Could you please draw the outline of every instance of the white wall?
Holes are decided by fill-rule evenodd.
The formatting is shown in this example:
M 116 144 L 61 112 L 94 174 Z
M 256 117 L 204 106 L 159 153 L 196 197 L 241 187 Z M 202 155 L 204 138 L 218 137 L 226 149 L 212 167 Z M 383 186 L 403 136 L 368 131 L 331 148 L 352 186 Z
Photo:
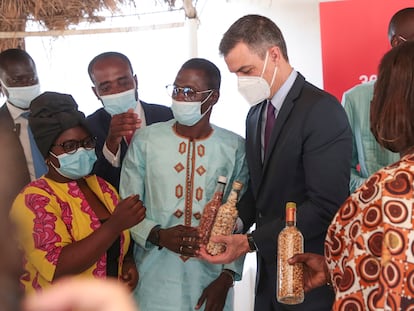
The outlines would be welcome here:
M 46 37 L 31 37 L 26 39 L 27 49 L 37 64 L 43 91 L 50 90 L 72 94 L 85 114 L 90 114 L 101 106 L 90 89 L 91 83 L 87 74 L 87 65 L 94 56 L 102 52 L 112 50 L 122 52 L 130 58 L 139 81 L 139 95 L 144 101 L 170 105 L 170 98 L 166 97 L 164 85 L 172 83 L 181 64 L 190 57 L 188 40 L 189 36 L 187 27 L 120 33 L 70 36 L 54 38 Z M 198 2 L 199 25 L 198 32 L 198 56 L 212 60 L 220 69 L 223 77 L 220 100 L 213 111 L 212 122 L 244 136 L 244 120 L 249 107 L 237 92 L 236 76 L 229 74 L 223 60 L 218 54 L 218 46 L 222 35 L 235 20 L 246 14 L 261 14 L 273 19 L 285 35 L 291 64 L 311 82 L 322 87 L 322 69 L 320 45 L 318 0 L 205 0 Z M 168 21 L 184 21 L 184 12 L 170 13 Z M 155 23 L 161 18 L 140 18 L 139 23 Z

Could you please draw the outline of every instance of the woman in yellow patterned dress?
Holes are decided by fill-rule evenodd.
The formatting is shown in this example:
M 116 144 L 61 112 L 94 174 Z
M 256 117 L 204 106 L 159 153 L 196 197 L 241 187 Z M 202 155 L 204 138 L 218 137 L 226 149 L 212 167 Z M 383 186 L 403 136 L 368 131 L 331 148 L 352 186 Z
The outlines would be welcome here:
M 346 200 L 332 222 L 327 234 L 325 246 L 325 257 L 308 253 L 294 256 L 291 260 L 291 264 L 302 262 L 305 268 L 305 289 L 309 290 L 329 282 L 333 285 L 336 295 L 333 310 L 414 310 L 414 92 L 414 41 L 404 43 L 388 52 L 382 59 L 371 105 L 371 129 L 379 144 L 392 151 L 401 153 L 401 160 L 376 172 Z
M 99 278 L 112 277 L 118 278 L 127 284 L 132 289 L 137 285 L 138 273 L 131 254 L 129 253 L 130 237 L 128 229 L 141 221 L 145 215 L 145 210 L 138 196 L 131 196 L 121 201 L 117 192 L 109 183 L 94 175 L 89 175 L 96 159 L 95 152 L 95 138 L 91 136 L 85 122 L 85 115 L 77 110 L 77 105 L 70 95 L 48 92 L 42 94 L 32 101 L 29 122 L 35 140 L 48 166 L 48 173 L 27 185 L 17 197 L 12 207 L 11 218 L 16 225 L 18 241 L 24 252 L 24 273 L 20 278 L 26 292 L 44 288 L 60 277 L 68 275 L 79 275 Z

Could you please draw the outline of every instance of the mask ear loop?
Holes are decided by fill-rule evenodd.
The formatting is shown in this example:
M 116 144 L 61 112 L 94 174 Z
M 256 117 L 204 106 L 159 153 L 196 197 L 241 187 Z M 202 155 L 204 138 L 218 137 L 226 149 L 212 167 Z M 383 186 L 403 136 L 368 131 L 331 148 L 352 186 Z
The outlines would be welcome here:
M 276 77 L 276 74 L 278 70 L 278 68 L 276 65 L 274 71 L 272 78 L 270 86 L 270 88 L 272 88 L 274 81 Z
M 261 74 L 261 78 L 263 78 L 263 76 L 265 69 L 266 69 L 269 56 L 269 52 L 267 51 L 266 50 L 266 54 L 264 66 Z M 276 65 L 275 67 L 272 78 L 270 85 L 270 89 L 272 87 L 275 79 L 278 68 Z
M 214 90 L 213 89 L 203 102 L 201 102 L 200 109 L 200 114 L 201 112 L 201 106 L 209 99 L 212 94 L 213 94 Z M 211 110 L 212 106 L 211 104 L 208 109 L 202 114 L 200 119 L 204 117 L 208 112 L 209 111 Z
M 269 54 L 267 50 L 266 53 L 265 60 L 261 75 L 260 77 L 263 78 L 264 73 L 267 66 L 268 58 Z

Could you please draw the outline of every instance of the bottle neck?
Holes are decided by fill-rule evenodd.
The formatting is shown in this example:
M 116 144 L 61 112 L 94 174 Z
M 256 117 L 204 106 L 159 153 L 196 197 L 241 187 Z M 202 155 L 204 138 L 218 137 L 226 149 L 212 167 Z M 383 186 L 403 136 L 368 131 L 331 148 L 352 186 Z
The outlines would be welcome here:
M 296 208 L 287 208 L 286 211 L 286 226 L 296 226 Z
M 236 205 L 237 202 L 239 197 L 240 191 L 241 190 L 233 189 L 232 189 L 228 197 L 227 201 L 229 204 Z
M 225 183 L 219 182 L 218 182 L 216 186 L 215 192 L 223 192 L 225 187 Z
M 287 227 L 291 227 L 296 226 L 296 221 L 286 221 L 286 225 Z
M 214 195 L 214 199 L 222 200 L 221 199 L 223 198 L 223 194 L 225 186 L 225 184 L 220 182 L 218 182 L 215 189 Z

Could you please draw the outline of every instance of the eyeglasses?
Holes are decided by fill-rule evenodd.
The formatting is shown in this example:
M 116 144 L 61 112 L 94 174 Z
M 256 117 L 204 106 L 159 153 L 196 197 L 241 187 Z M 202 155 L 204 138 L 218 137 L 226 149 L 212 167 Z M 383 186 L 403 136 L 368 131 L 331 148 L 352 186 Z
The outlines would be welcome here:
M 404 42 L 409 41 L 407 39 L 400 35 L 399 36 L 398 35 L 399 39 L 403 41 Z
M 171 84 L 167 85 L 166 86 L 167 94 L 172 97 L 176 97 L 181 92 L 184 96 L 184 100 L 187 101 L 193 101 L 198 96 L 196 95 L 208 93 L 213 91 L 215 90 L 211 89 L 203 91 L 196 91 L 189 87 L 179 87 L 175 85 Z
M 401 41 L 405 42 L 409 41 L 413 41 L 414 39 L 414 34 L 408 34 L 410 35 L 401 36 L 403 35 L 398 35 L 398 37 Z
M 92 137 L 90 136 L 80 141 L 76 140 L 68 140 L 60 144 L 52 144 L 52 146 L 58 146 L 62 147 L 65 153 L 72 154 L 74 153 L 79 149 L 77 148 L 82 147 L 89 150 L 94 149 L 96 145 L 96 141 L 97 137 Z

